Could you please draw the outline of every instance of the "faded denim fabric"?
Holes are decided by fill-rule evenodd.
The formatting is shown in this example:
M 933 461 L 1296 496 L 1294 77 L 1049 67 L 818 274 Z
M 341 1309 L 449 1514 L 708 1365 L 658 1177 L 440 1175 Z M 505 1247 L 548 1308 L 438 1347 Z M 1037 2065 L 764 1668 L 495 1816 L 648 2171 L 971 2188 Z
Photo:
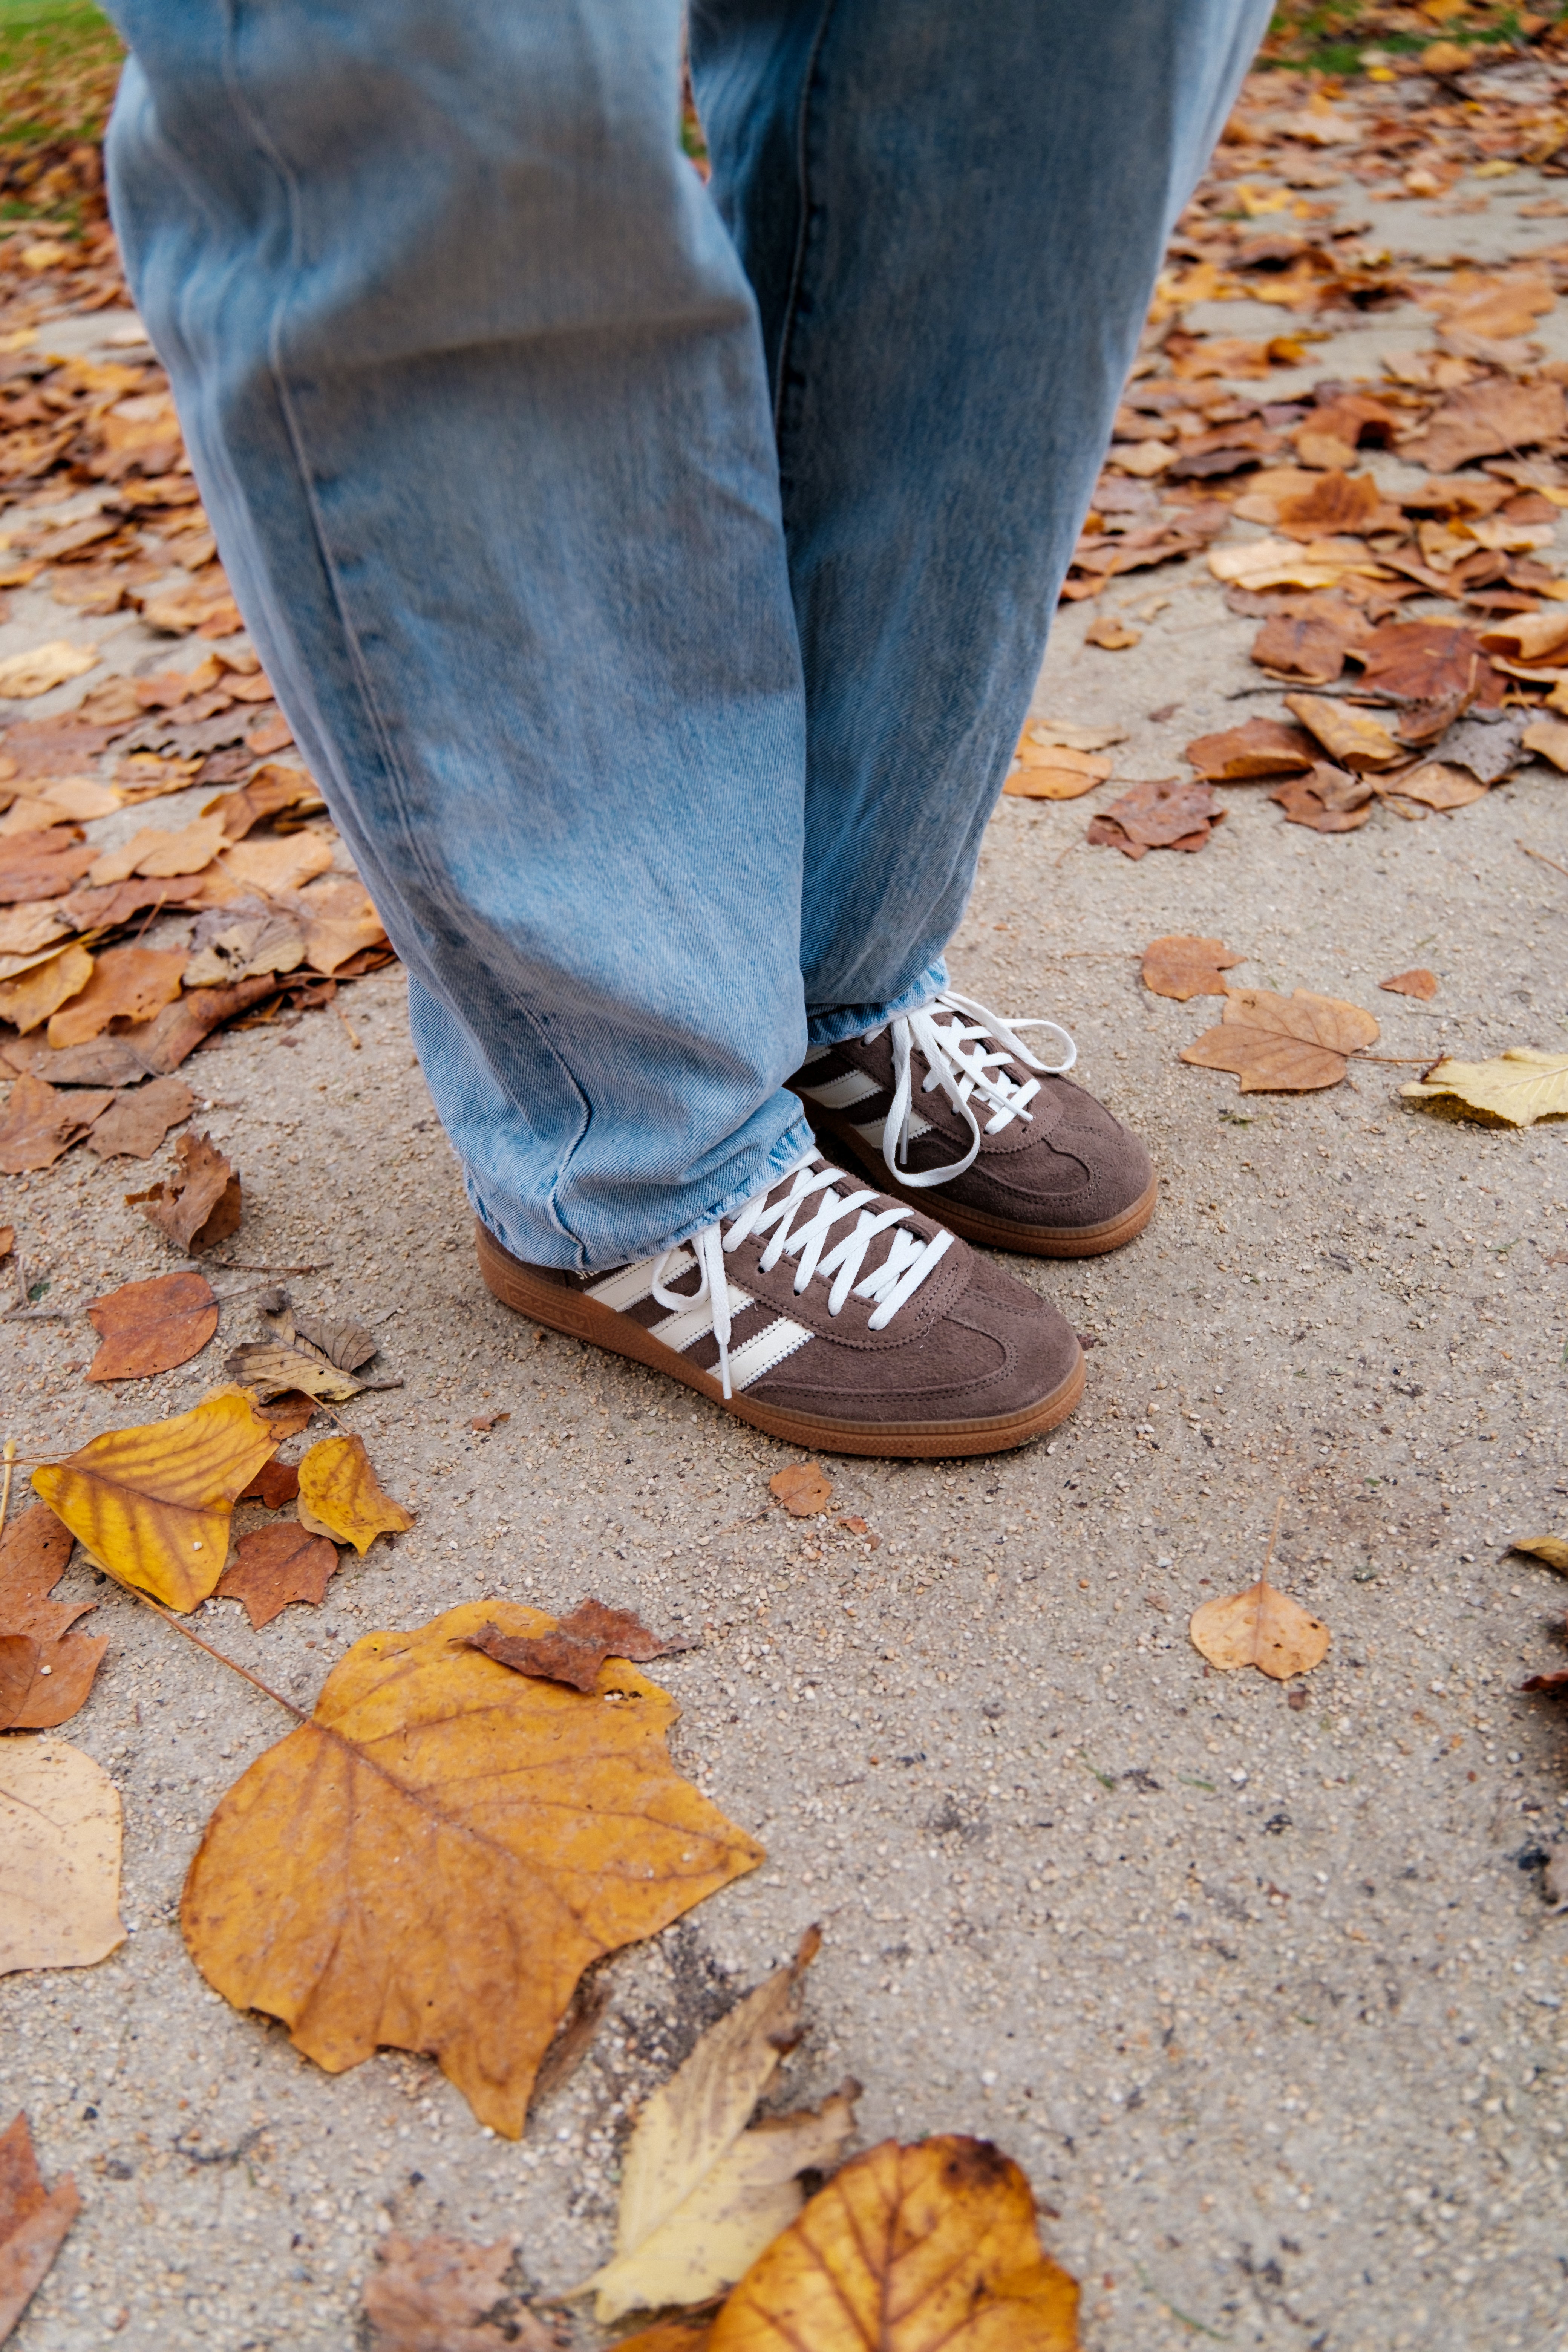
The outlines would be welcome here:
M 695 0 L 690 54 L 715 171 L 706 190 L 678 143 L 682 10 L 669 0 L 114 0 L 131 50 L 108 145 L 113 211 L 140 311 L 171 376 L 205 506 L 257 648 L 408 971 L 415 1042 L 478 1211 L 507 1248 L 530 1262 L 595 1271 L 686 1236 L 747 1199 L 810 1142 L 787 1078 L 805 1050 L 928 1002 L 938 988 L 1171 224 L 1203 165 L 1268 16 L 1267 0 Z

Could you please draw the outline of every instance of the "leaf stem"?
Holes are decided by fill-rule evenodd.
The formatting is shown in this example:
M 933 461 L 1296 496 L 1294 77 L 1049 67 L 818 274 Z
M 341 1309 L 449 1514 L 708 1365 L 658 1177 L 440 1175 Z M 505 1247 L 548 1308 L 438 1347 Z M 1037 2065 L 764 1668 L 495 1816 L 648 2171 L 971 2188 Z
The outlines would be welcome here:
M 198 1636 L 176 1616 L 110 1569 L 103 1570 L 114 1581 L 194 1644 L 245 1679 L 302 1723 L 310 1721 L 310 1717 L 292 1702 L 232 1658 Z M 103 1562 L 95 1559 L 94 1565 L 103 1568 Z
M 8 1507 L 17 1452 L 16 1440 L 13 1437 L 7 1437 L 4 1448 L 4 1468 L 3 1482 L 0 1486 L 0 1534 L 3 1534 Z

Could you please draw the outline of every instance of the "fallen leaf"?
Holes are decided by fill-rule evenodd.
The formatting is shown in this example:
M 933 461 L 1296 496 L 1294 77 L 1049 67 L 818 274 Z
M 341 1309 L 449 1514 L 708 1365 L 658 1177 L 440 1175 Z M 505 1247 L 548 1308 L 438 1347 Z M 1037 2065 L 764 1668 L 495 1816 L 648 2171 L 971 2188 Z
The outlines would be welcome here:
M 1559 605 L 1553 610 L 1511 615 L 1491 625 L 1479 635 L 1479 642 L 1484 650 L 1520 663 L 1551 665 L 1568 657 L 1568 608 Z
M 380 1533 L 402 1533 L 414 1526 L 414 1517 L 384 1493 L 372 1467 L 362 1438 L 357 1434 L 341 1434 L 320 1441 L 307 1451 L 299 1466 L 299 1523 L 315 1534 L 330 1536 L 336 1542 L 352 1543 L 362 1557 Z
M 675 1703 L 630 1666 L 616 1668 L 614 1691 L 592 1697 L 511 1674 L 468 1645 L 492 1616 L 505 1633 L 527 1636 L 552 1631 L 551 1619 L 520 1605 L 483 1601 L 453 1609 L 415 1633 L 377 1633 L 358 1641 L 330 1674 L 311 1719 L 256 1761 L 219 1804 L 191 1867 L 181 1908 L 186 1944 L 202 1975 L 236 2007 L 281 2018 L 299 2049 L 334 2074 L 389 2045 L 433 2054 L 481 2121 L 510 2138 L 521 2135 L 535 2071 L 584 1969 L 613 1949 L 651 1935 L 763 1859 L 763 1852 L 674 1771 L 665 1747 Z
M 21 1034 L 27 1034 L 83 989 L 93 975 L 93 956 L 77 941 L 60 952 L 37 964 L 23 976 L 0 983 L 0 1019 L 13 1024 Z
M 1525 712 L 1512 710 L 1501 719 L 1468 718 L 1450 727 L 1443 740 L 1445 764 L 1465 766 L 1484 785 L 1495 784 L 1530 757 L 1521 744 L 1527 719 Z
M 1006 779 L 1003 788 L 1007 795 L 1052 799 L 1069 799 L 1080 796 L 1110 776 L 1115 763 L 1109 757 L 1074 750 L 1071 746 L 1030 746 L 1030 758 Z
M 1225 996 L 1228 992 L 1222 971 L 1247 960 L 1226 948 L 1222 940 L 1186 935 L 1166 935 L 1152 940 L 1143 952 L 1142 981 L 1152 992 L 1184 1003 L 1200 994 Z
M 185 955 L 184 949 L 162 950 L 129 945 L 109 950 L 99 955 L 89 981 L 74 1000 L 50 1015 L 47 1038 L 51 1048 L 58 1049 L 94 1040 L 115 1018 L 139 1022 L 151 1019 L 179 996 Z
M 233 1350 L 226 1360 L 226 1372 L 265 1400 L 296 1390 L 320 1402 L 341 1402 L 361 1392 L 364 1384 L 316 1353 L 270 1339 L 246 1342 Z
M 68 1564 L 73 1540 L 70 1532 L 43 1503 L 36 1503 L 16 1518 L 0 1539 L 0 1638 L 24 1645 L 13 1657 L 9 1675 L 0 1669 L 0 1730 L 50 1730 L 72 1717 L 85 1702 L 108 1646 L 107 1637 L 64 1638 L 68 1629 L 97 1607 L 93 1602 L 58 1603 L 47 1598 Z
M 352 1372 L 358 1370 L 376 1354 L 379 1345 L 370 1328 L 350 1318 L 317 1316 L 305 1311 L 296 1311 L 293 1319 L 296 1333 L 316 1349 L 335 1367 Z
M 1086 631 L 1084 642 L 1108 650 L 1120 650 L 1132 648 L 1142 641 L 1142 631 L 1131 626 L 1118 616 L 1102 613 L 1094 619 Z
M 1271 792 L 1268 797 L 1281 807 L 1288 821 L 1327 834 L 1341 834 L 1358 829 L 1369 820 L 1374 799 L 1373 788 L 1364 779 L 1321 761 L 1305 774 L 1288 778 Z
M 37 2164 L 28 2120 L 20 2111 L 0 2138 L 0 2343 L 8 2338 L 51 2266 L 81 2204 L 72 2174 L 60 2175 L 53 2190 L 46 2192 Z
M 17 903 L 0 908 L 0 977 L 10 980 L 25 963 L 37 961 L 40 950 L 47 950 L 66 936 L 71 927 L 55 908 L 42 903 Z
M 95 1965 L 126 1939 L 119 1914 L 121 1832 L 121 1801 L 107 1772 L 83 1751 L 46 1733 L 0 1738 L 0 1972 Z
M 0 1227 L 0 1263 L 10 1255 L 15 1245 L 15 1225 L 7 1224 Z
M 1310 768 L 1316 756 L 1312 740 L 1300 727 L 1257 717 L 1237 727 L 1197 739 L 1185 747 L 1184 756 L 1204 779 L 1213 782 L 1244 781 Z
M 304 831 L 280 838 L 242 841 L 224 850 L 219 863 L 232 881 L 275 899 L 298 889 L 314 877 L 324 873 L 333 863 L 333 843 L 318 832 Z
M 1453 393 L 1426 421 L 1420 432 L 1399 444 L 1399 456 L 1439 474 L 1451 473 L 1480 457 L 1511 452 L 1562 438 L 1568 425 L 1562 384 L 1547 380 L 1529 385 L 1508 378 L 1492 378 Z
M 1510 1552 L 1534 1558 L 1559 1572 L 1568 1574 L 1568 1538 L 1548 1536 L 1517 1539 L 1507 1547 Z
M 102 1341 L 85 1377 L 93 1381 L 146 1377 L 171 1370 L 190 1360 L 206 1345 L 217 1328 L 221 1307 L 208 1282 L 197 1272 L 176 1272 L 149 1280 L 129 1283 L 89 1304 L 87 1311 Z
M 1403 1085 L 1400 1094 L 1405 1098 L 1426 1104 L 1447 1117 L 1475 1119 L 1478 1123 L 1521 1128 L 1540 1120 L 1568 1118 L 1568 1055 L 1545 1054 L 1516 1047 L 1496 1058 L 1474 1065 L 1442 1058 L 1424 1073 L 1421 1080 Z
M 1194 1646 L 1215 1667 L 1227 1671 L 1249 1665 L 1281 1682 L 1310 1671 L 1326 1654 L 1331 1639 L 1328 1627 L 1262 1578 L 1247 1591 L 1201 1603 L 1190 1621 L 1189 1633 Z
M 1223 1023 L 1182 1050 L 1180 1059 L 1200 1066 L 1232 1071 L 1240 1077 L 1240 1092 L 1314 1090 L 1339 1083 L 1345 1077 L 1348 1054 L 1378 1040 L 1379 1025 L 1371 1014 L 1349 1003 L 1298 989 L 1289 999 L 1263 989 L 1228 990 Z
M 1439 984 L 1436 976 L 1426 968 L 1414 968 L 1385 980 L 1378 984 L 1382 991 L 1397 993 L 1429 1002 L 1437 995 Z
M 160 1149 L 171 1129 L 188 1118 L 196 1099 L 191 1088 L 183 1081 L 168 1076 L 118 1094 L 95 1121 L 87 1139 L 89 1149 L 100 1158 L 123 1156 L 145 1159 Z
M 237 1598 L 245 1606 L 253 1630 L 259 1630 L 293 1601 L 304 1601 L 319 1606 L 330 1580 L 340 1566 L 336 1545 L 323 1537 L 308 1532 L 298 1521 L 278 1521 L 239 1538 L 237 1559 L 226 1568 L 216 1590 L 219 1598 Z
M 304 770 L 270 763 L 256 770 L 242 788 L 223 793 L 203 805 L 202 816 L 221 815 L 226 840 L 238 841 L 256 824 L 289 813 L 300 816 L 324 810 L 324 803 L 315 780 Z
M 1319 473 L 1310 488 L 1279 500 L 1277 514 L 1278 527 L 1291 537 L 1308 540 L 1341 533 L 1362 533 L 1404 527 L 1401 509 L 1384 500 L 1371 476 L 1351 477 L 1337 470 Z
M 242 1501 L 253 1499 L 259 1500 L 266 1508 L 275 1510 L 295 1498 L 299 1492 L 299 1466 L 274 1459 L 266 1464 L 237 1499 Z M 308 1400 L 313 1408 L 315 1400 Z
M 31 832 L 0 843 L 0 901 L 16 907 L 62 897 L 81 880 L 96 856 L 90 845 L 82 842 L 77 826 L 55 824 L 42 831 Z
M 206 1135 L 180 1137 L 175 1146 L 176 1164 L 170 1176 L 143 1192 L 125 1196 L 171 1243 L 192 1254 L 210 1248 L 237 1232 L 242 1218 L 242 1193 L 239 1174 Z
M 510 1411 L 499 1411 L 471 1418 L 468 1425 L 474 1432 L 487 1434 L 496 1427 L 509 1421 L 511 1417 Z
M 657 2322 L 650 2327 L 616 2339 L 614 2352 L 710 2352 L 711 2341 L 712 2314 L 696 2318 L 668 2318 Z
M 1367 712 L 1320 697 L 1292 693 L 1284 697 L 1287 707 L 1338 764 L 1352 769 L 1379 768 L 1396 763 L 1402 755 L 1398 742 Z
M 113 1098 L 110 1090 L 79 1090 L 61 1092 L 26 1071 L 16 1080 L 4 1118 L 0 1120 L 0 1173 L 16 1174 L 38 1171 L 51 1167 L 87 1130 Z
M 1226 811 L 1215 803 L 1207 782 L 1179 783 L 1166 780 L 1153 780 L 1135 785 L 1089 822 L 1085 837 L 1090 845 L 1113 846 L 1134 862 L 1152 848 L 1163 847 L 1186 852 L 1201 850 Z
M 368 2331 L 366 2352 L 556 2352 L 561 2339 L 520 2300 L 514 2267 L 517 2248 L 510 2240 L 483 2247 L 438 2233 L 414 2242 L 394 2232 L 378 2247 L 379 2265 L 365 2283 L 363 2301 Z
M 1321 615 L 1310 614 L 1294 616 L 1280 614 L 1267 621 L 1251 646 L 1250 657 L 1255 664 L 1279 676 L 1297 678 L 1312 685 L 1332 684 L 1341 675 L 1352 641 L 1345 633 Z M 1262 721 L 1265 727 L 1278 722 Z
M 1395 795 L 1426 808 L 1446 812 L 1468 805 L 1486 797 L 1488 787 L 1465 770 L 1435 760 L 1376 782 L 1376 789 L 1384 798 Z
M 197 924 L 193 953 L 182 974 L 186 989 L 231 984 L 261 974 L 285 974 L 297 969 L 307 958 L 306 939 L 294 917 L 268 910 L 245 920 L 227 920 L 226 910 L 203 916 Z M 203 926 L 210 922 L 217 926 L 207 939 L 202 939 Z
M 182 829 L 142 828 L 128 841 L 100 855 L 87 876 L 91 887 L 104 887 L 139 875 L 146 878 L 164 878 L 195 875 L 210 865 L 226 840 L 222 817 L 199 818 Z
M 258 1409 L 271 1428 L 279 1444 L 297 1434 L 307 1426 L 319 1409 L 319 1401 L 298 1391 L 286 1391 L 274 1399 L 258 1398 Z M 292 1492 L 298 1494 L 297 1470 L 296 1483 Z
M 177 1610 L 188 1610 L 213 1590 L 224 1567 L 233 1504 L 280 1440 L 243 1389 L 218 1388 L 193 1409 L 165 1421 L 103 1433 L 60 1461 L 33 1471 L 32 1486 L 106 1570 Z
M 959 2135 L 936 2135 L 911 2147 L 886 2141 L 845 2166 L 755 2263 L 729 2297 L 713 2327 L 708 2352 L 777 2352 L 781 2345 L 829 2352 L 1078 2352 L 1078 2285 L 1039 2248 L 1034 2196 L 1021 2169 L 989 2143 Z
M 1539 718 L 1524 728 L 1521 739 L 1523 748 L 1548 761 L 1560 771 L 1568 772 L 1568 722 L 1553 718 Z
M 612 1657 L 644 1664 L 661 1655 L 676 1654 L 700 1645 L 693 1639 L 664 1640 L 653 1634 L 633 1612 L 616 1611 L 591 1598 L 584 1601 L 552 1632 L 535 1639 L 506 1635 L 489 1623 L 473 1638 L 475 1647 L 521 1675 L 561 1682 L 585 1693 L 594 1690 L 605 1660 Z
M 246 738 L 247 748 L 259 758 L 266 759 L 293 742 L 293 734 L 289 721 L 279 713 L 274 713 L 271 717 L 263 719 Z
M 769 1480 L 769 1491 L 791 1516 L 805 1517 L 819 1514 L 828 1507 L 832 1492 L 831 1485 L 818 1464 L 810 1462 L 787 1465 Z
M 644 2101 L 624 2162 L 614 2257 L 574 2294 L 595 2294 L 595 2318 L 606 2326 L 633 2309 L 700 2305 L 734 2285 L 805 2205 L 798 2173 L 831 2163 L 853 2129 L 857 2085 L 847 2085 L 816 2114 L 804 2112 L 769 2118 L 750 2130 L 747 2124 L 787 2052 L 799 2040 L 803 1975 L 821 1945 L 815 1927 L 805 1936 L 795 1960 L 771 1976 L 709 2030 L 674 2075 Z
M 1026 764 L 1051 764 L 1050 752 L 1062 748 L 1092 753 L 1110 750 L 1128 740 L 1128 730 L 1115 725 L 1089 726 L 1060 719 L 1032 718 L 1026 725 L 1016 755 Z
M 33 698 L 96 667 L 99 657 L 95 651 L 57 639 L 27 652 L 16 653 L 0 663 L 0 698 Z

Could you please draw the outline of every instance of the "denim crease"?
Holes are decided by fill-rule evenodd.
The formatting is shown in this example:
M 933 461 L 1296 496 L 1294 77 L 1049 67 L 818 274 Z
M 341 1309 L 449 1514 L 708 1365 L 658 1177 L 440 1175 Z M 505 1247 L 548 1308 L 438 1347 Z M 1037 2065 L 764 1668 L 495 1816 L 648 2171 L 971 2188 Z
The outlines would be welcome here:
M 1005 0 L 963 13 L 924 0 L 693 0 L 690 60 L 714 168 L 705 190 L 678 142 L 682 20 L 678 0 L 116 0 L 131 53 L 107 143 L 111 202 L 135 300 L 171 379 L 204 501 L 256 648 L 406 969 L 416 1049 L 478 1214 L 520 1258 L 592 1272 L 687 1236 L 751 1197 L 810 1141 L 787 1079 L 805 1052 L 925 1003 L 937 992 L 1172 223 L 1202 167 L 1267 19 L 1266 0 Z

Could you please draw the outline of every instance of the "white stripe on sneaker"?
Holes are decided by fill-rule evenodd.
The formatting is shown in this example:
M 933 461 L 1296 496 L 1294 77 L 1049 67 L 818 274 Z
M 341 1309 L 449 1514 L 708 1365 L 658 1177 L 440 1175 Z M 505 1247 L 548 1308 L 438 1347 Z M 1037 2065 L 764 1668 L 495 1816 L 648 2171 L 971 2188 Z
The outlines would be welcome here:
M 852 1070 L 820 1086 L 805 1084 L 799 1090 L 812 1101 L 825 1109 L 835 1111 L 844 1110 L 886 1089 L 876 1080 L 861 1071 Z
M 628 1265 L 586 1288 L 586 1296 L 617 1312 L 626 1312 L 650 1296 L 659 1269 L 659 1261 L 652 1258 Z M 695 1261 L 690 1253 L 683 1247 L 669 1256 L 667 1279 L 673 1281 L 690 1270 Z
M 736 1391 L 744 1389 L 773 1370 L 813 1338 L 810 1330 L 786 1318 L 780 1318 L 736 1350 L 730 1359 L 731 1383 Z
M 882 1118 L 856 1125 L 855 1132 L 868 1141 L 874 1149 L 881 1149 L 886 1123 Z M 910 1113 L 907 1126 L 908 1136 L 912 1139 L 930 1130 L 931 1124 L 920 1118 L 918 1114 Z
M 661 1322 L 649 1327 L 649 1335 L 676 1351 L 684 1351 L 712 1330 L 714 1319 L 711 1299 L 705 1297 L 691 1307 L 668 1316 Z M 731 1318 L 736 1318 L 753 1303 L 751 1296 L 730 1283 L 727 1286 Z

